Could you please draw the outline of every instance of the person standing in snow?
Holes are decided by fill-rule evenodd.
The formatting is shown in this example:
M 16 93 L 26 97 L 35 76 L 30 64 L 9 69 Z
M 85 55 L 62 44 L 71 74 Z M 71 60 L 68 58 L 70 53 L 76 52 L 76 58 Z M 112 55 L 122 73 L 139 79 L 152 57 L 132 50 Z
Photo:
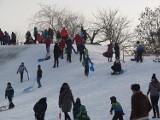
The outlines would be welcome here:
M 151 105 L 152 103 L 153 111 L 153 117 L 151 118 L 157 118 L 155 117 L 160 118 L 159 112 L 159 108 L 158 103 L 160 95 L 159 96 L 160 90 L 160 83 L 157 79 L 155 74 L 153 74 L 151 81 L 149 85 L 148 91 L 147 94 L 147 96 L 150 92 Z
M 59 59 L 58 61 L 60 54 L 60 49 L 58 43 L 55 43 L 54 49 L 53 54 L 54 52 L 54 67 L 53 65 L 54 69 L 57 65 L 58 68 L 59 64 Z
M 20 82 L 23 82 L 23 74 L 25 70 L 28 75 L 28 72 L 25 66 L 24 67 L 24 62 L 22 62 L 17 71 L 17 74 L 20 73 Z
M 112 106 L 110 110 L 110 114 L 112 115 L 112 111 L 114 110 L 114 114 L 115 113 L 112 120 L 123 120 L 123 117 L 124 113 L 122 108 L 119 102 L 118 103 L 115 96 L 114 96 L 110 97 L 110 98 Z
M 42 87 L 41 84 L 42 72 L 43 74 L 41 67 L 41 65 L 38 65 L 37 76 L 37 78 L 38 88 Z
M 144 49 L 142 45 L 141 45 L 139 41 L 137 41 L 136 49 L 137 61 L 138 62 L 143 62 L 142 56 Z
M 93 64 L 90 58 L 89 59 L 89 55 L 85 55 L 83 58 L 83 60 L 82 64 L 84 67 L 85 68 L 84 71 L 85 76 L 87 76 L 88 78 L 89 72 L 89 63 Z
M 9 108 L 7 109 L 11 109 L 15 107 L 15 106 L 12 101 L 12 100 L 14 96 L 14 89 L 12 87 L 10 82 L 8 82 L 7 85 L 7 87 L 5 91 L 5 98 L 7 99 L 8 97 L 9 104 Z
M 45 38 L 44 42 L 46 46 L 46 52 L 49 53 L 50 51 L 50 49 L 51 39 L 49 35 L 47 38 Z
M 33 109 L 35 113 L 35 116 L 36 120 L 44 120 L 45 116 L 45 113 L 47 109 L 47 101 L 46 103 L 47 99 L 48 98 L 44 97 L 42 98 L 34 105 Z
M 66 120 L 71 120 L 70 116 L 69 116 L 68 112 L 71 112 L 72 104 L 73 103 L 74 105 L 74 100 L 71 89 L 70 88 L 68 84 L 67 83 L 63 83 L 60 90 L 59 99 L 59 103 L 58 101 L 59 105 L 59 106 L 62 110 L 63 113 L 64 111 L 65 119 Z
M 59 42 L 60 54 L 62 60 L 63 58 L 63 54 L 65 47 L 65 42 L 62 38 L 61 41 Z
M 131 89 L 133 93 L 133 94 L 131 98 L 131 111 L 130 120 L 149 120 L 148 115 L 149 115 L 149 111 L 153 108 L 152 107 L 149 100 L 147 96 L 143 94 L 140 90 L 140 85 L 138 84 L 133 84 L 131 85 Z
M 120 49 L 118 43 L 115 43 L 114 49 L 115 53 L 115 59 L 120 59 Z

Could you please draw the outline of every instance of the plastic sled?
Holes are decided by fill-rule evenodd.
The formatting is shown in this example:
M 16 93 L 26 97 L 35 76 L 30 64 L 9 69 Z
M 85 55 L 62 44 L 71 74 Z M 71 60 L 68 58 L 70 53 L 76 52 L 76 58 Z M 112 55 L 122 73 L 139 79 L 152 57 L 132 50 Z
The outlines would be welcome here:
M 94 67 L 94 63 L 91 63 L 90 69 L 91 71 L 95 71 Z
M 122 68 L 120 72 L 115 74 L 116 73 L 111 73 L 111 75 L 119 75 L 124 73 L 124 70 Z

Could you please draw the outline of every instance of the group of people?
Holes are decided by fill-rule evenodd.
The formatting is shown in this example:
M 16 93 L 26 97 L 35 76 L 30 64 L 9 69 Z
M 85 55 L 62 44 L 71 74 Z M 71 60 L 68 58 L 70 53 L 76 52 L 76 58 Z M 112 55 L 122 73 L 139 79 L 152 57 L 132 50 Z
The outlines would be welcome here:
M 153 108 L 153 114 L 152 118 L 160 118 L 159 108 L 158 104 L 160 95 L 159 96 L 160 90 L 160 83 L 157 79 L 155 74 L 153 74 L 151 79 L 151 83 L 150 81 L 147 94 L 146 96 L 140 89 L 140 85 L 138 84 L 132 84 L 131 86 L 132 94 L 133 92 L 131 99 L 131 111 L 130 120 L 149 120 L 149 113 Z M 110 113 L 111 115 L 113 110 L 115 113 L 112 120 L 123 120 L 123 115 L 125 115 L 123 111 L 122 107 L 119 102 L 118 103 L 115 96 L 113 96 L 110 98 L 112 106 L 110 110 Z M 150 93 L 150 102 L 148 96 Z
M 65 120 L 71 120 L 71 118 L 68 113 L 69 112 L 71 112 L 72 106 L 73 104 L 73 116 L 74 120 L 90 120 L 90 118 L 87 114 L 86 108 L 85 106 L 81 104 L 81 102 L 80 98 L 77 98 L 75 103 L 74 98 L 72 92 L 68 84 L 69 83 L 63 83 L 60 89 L 59 96 L 59 101 L 58 103 L 60 108 L 64 114 L 64 116 Z M 48 98 L 44 97 L 42 98 L 34 105 L 33 109 L 35 113 L 35 116 L 36 120 L 44 120 L 46 109 L 47 111 L 47 99 Z M 61 117 L 60 115 L 59 117 Z
M 160 83 L 157 79 L 155 74 L 153 74 L 151 80 L 151 81 L 149 84 L 147 95 L 146 95 L 141 91 L 140 86 L 139 84 L 132 84 L 131 87 L 132 93 L 133 93 L 131 97 L 131 111 L 130 120 L 149 120 L 149 113 L 153 108 L 153 119 L 156 118 L 160 118 L 159 109 L 158 103 L 160 95 L 159 96 L 160 90 Z M 60 89 L 59 96 L 59 100 L 58 104 L 60 108 L 64 114 L 65 120 L 71 120 L 71 118 L 68 113 L 69 112 L 71 112 L 72 106 L 73 104 L 73 116 L 74 120 L 90 120 L 90 118 L 87 114 L 86 108 L 85 106 L 81 104 L 81 102 L 80 98 L 77 98 L 76 101 L 75 101 L 71 90 L 68 84 L 69 83 L 63 83 Z M 120 103 L 117 100 L 115 96 L 110 97 L 110 98 L 112 106 L 111 105 L 110 114 L 112 115 L 114 110 L 114 115 L 112 120 L 123 120 L 123 115 L 125 115 L 125 114 Z M 35 118 L 38 120 L 44 120 L 45 114 L 46 109 L 47 111 L 47 98 L 45 97 L 43 98 L 42 98 L 34 105 L 33 109 L 35 113 Z M 10 109 L 15 107 L 12 101 L 12 100 L 14 96 L 14 90 L 11 85 L 11 83 L 7 83 L 7 87 L 5 91 L 5 96 L 6 100 L 8 97 L 9 105 L 9 109 Z M 150 93 L 150 98 L 151 102 L 150 102 L 148 97 L 147 97 Z
M 24 66 L 24 62 L 23 61 L 19 67 L 18 66 L 17 75 L 19 72 L 20 76 L 20 82 L 23 82 L 23 77 L 24 71 L 26 71 L 28 78 L 29 81 L 29 77 L 28 70 L 27 71 L 25 64 Z M 41 65 L 38 65 L 37 73 L 37 77 L 36 77 L 38 85 L 38 88 L 42 87 L 41 82 L 42 74 L 43 72 L 41 68 Z
M 13 31 L 10 36 L 9 33 L 6 31 L 3 32 L 0 28 L 0 44 L 3 45 L 12 45 L 10 44 L 15 45 L 16 43 L 16 35 Z

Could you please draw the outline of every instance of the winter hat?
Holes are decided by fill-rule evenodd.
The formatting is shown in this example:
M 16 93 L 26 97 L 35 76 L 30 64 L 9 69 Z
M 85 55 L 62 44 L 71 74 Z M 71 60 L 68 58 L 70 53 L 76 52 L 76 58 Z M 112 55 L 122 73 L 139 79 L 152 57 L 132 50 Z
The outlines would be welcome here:
M 138 84 L 132 84 L 131 86 L 131 90 L 138 91 L 140 90 L 140 85 Z
M 152 75 L 152 79 L 157 79 L 155 73 Z
M 116 102 L 116 98 L 117 97 L 113 96 L 111 98 L 110 96 L 111 104 Z
M 9 82 L 8 81 L 7 85 L 11 86 L 11 83 Z

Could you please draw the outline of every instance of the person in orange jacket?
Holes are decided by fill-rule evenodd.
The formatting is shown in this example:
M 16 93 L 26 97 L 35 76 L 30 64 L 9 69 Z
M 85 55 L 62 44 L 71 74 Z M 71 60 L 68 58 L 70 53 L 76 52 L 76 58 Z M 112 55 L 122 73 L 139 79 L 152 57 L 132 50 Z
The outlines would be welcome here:
M 62 39 L 66 40 L 68 35 L 68 32 L 66 28 L 64 26 L 61 31 L 61 35 Z

